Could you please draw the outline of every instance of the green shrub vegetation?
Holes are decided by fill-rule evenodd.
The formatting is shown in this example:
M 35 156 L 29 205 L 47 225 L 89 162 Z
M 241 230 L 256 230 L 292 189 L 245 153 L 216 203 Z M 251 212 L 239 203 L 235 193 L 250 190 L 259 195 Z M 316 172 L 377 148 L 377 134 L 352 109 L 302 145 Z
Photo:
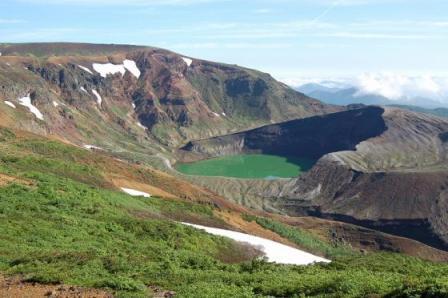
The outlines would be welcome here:
M 349 256 L 357 254 L 357 253 L 347 246 L 330 244 L 318 238 L 310 233 L 279 222 L 272 219 L 244 214 L 241 216 L 247 221 L 254 221 L 261 226 L 274 232 L 298 245 L 304 249 L 312 252 L 319 253 L 327 257 L 332 259 L 343 256 Z
M 176 291 L 178 297 L 364 297 L 368 296 L 407 297 L 448 297 L 448 265 L 433 263 L 398 254 L 376 253 L 361 255 L 346 252 L 349 248 L 336 248 L 308 234 L 274 221 L 261 218 L 251 218 L 265 227 L 309 249 L 322 252 L 333 257 L 331 263 L 300 266 L 272 264 L 257 258 L 238 263 L 227 262 L 222 256 L 235 254 L 242 247 L 227 239 L 210 235 L 202 231 L 177 223 L 170 218 L 170 214 L 181 214 L 203 220 L 220 222 L 213 216 L 213 207 L 173 200 L 133 197 L 83 182 L 79 175 L 90 175 L 94 170 L 67 159 L 62 166 L 61 159 L 51 157 L 53 153 L 57 156 L 60 151 L 56 144 L 43 142 L 13 147 L 32 149 L 33 155 L 21 155 L 18 149 L 4 148 L 0 157 L 0 173 L 21 178 L 15 183 L 6 184 L 0 187 L 0 271 L 4 274 L 22 274 L 27 280 L 45 283 L 61 283 L 109 289 L 119 297 L 141 297 L 149 295 L 148 285 Z M 5 138 L 13 138 L 7 132 Z M 32 182 L 25 185 L 21 180 Z

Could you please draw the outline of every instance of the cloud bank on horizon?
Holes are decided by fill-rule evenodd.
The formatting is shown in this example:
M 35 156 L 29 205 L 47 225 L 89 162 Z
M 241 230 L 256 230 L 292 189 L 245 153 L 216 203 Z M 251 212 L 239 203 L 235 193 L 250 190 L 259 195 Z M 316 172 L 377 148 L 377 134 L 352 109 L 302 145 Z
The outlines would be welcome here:
M 314 78 L 306 77 L 295 79 L 283 79 L 285 83 L 295 88 L 311 83 L 319 84 L 319 85 L 336 90 L 354 88 L 358 91 L 354 95 L 360 97 L 366 95 L 380 95 L 392 101 L 403 103 L 407 102 L 411 104 L 420 99 L 421 101 L 430 100 L 431 105 L 438 103 L 442 106 L 448 106 L 448 78 L 428 75 L 416 76 L 411 76 L 399 73 L 385 72 L 383 73 L 364 73 L 358 76 L 352 77 L 336 77 Z

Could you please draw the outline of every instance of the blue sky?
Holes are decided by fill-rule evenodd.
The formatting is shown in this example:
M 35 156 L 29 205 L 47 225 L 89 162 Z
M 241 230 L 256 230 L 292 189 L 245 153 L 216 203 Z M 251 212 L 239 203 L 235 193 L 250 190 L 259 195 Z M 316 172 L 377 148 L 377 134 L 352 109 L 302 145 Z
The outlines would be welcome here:
M 157 46 L 170 49 L 190 56 L 246 66 L 266 71 L 281 79 L 308 76 L 346 76 L 369 72 L 397 72 L 411 74 L 448 75 L 448 0 L 241 0 L 13 0 L 1 0 L 0 5 L 0 42 L 72 41 L 102 43 L 125 43 Z

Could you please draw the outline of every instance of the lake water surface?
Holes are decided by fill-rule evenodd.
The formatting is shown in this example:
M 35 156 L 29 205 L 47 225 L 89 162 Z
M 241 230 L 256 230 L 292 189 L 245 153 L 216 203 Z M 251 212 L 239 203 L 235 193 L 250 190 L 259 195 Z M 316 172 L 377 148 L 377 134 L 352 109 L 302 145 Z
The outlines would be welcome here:
M 315 161 L 308 158 L 286 157 L 262 154 L 241 154 L 237 155 L 226 156 L 189 163 L 180 163 L 176 164 L 176 169 L 180 172 L 189 175 L 212 176 L 219 176 L 239 178 L 267 179 L 288 178 L 299 176 L 300 173 L 309 169 L 314 165 Z

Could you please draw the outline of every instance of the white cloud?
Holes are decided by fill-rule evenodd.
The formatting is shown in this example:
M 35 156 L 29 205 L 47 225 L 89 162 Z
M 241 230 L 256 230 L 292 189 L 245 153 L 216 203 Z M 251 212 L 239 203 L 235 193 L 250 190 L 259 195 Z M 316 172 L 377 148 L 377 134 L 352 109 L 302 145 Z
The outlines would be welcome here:
M 257 9 L 253 11 L 253 13 L 258 14 L 268 14 L 272 12 L 272 10 L 267 8 L 263 8 L 261 9 Z
M 435 39 L 442 39 L 447 37 L 440 35 L 416 34 L 402 34 L 384 33 L 356 32 L 336 32 L 334 33 L 322 34 L 319 36 L 328 37 L 344 38 L 359 39 L 401 39 L 414 40 Z
M 127 1 L 119 0 L 19 0 L 22 2 L 42 4 L 67 5 L 65 4 L 74 5 L 103 5 L 126 6 L 132 5 L 137 6 L 165 5 L 188 5 L 204 3 L 217 2 L 228 1 L 226 0 L 125 0 Z
M 360 96 L 373 94 L 383 96 L 391 100 L 402 103 L 417 104 L 422 104 L 422 99 L 426 99 L 431 101 L 440 103 L 442 105 L 448 105 L 448 77 L 435 76 L 426 74 L 424 75 L 412 76 L 396 72 L 382 72 L 378 73 L 364 73 L 358 76 L 350 77 L 309 77 L 285 78 L 280 80 L 293 87 L 298 87 L 310 83 L 314 83 L 331 88 L 340 88 L 338 89 L 355 88 L 359 90 L 354 96 Z
M 448 27 L 448 21 L 438 21 L 434 22 L 434 21 L 432 22 L 428 22 L 425 24 L 437 27 Z
M 234 42 L 230 42 L 218 43 L 210 42 L 208 43 L 181 43 L 177 44 L 167 45 L 170 49 L 176 50 L 191 49 L 214 49 L 218 48 L 233 49 L 273 49 L 288 48 L 293 46 L 288 43 L 254 43 L 240 42 L 242 43 Z
M 392 100 L 413 100 L 417 98 L 428 98 L 435 101 L 444 102 L 448 101 L 448 78 L 443 78 L 426 75 L 415 77 L 396 73 L 386 72 L 384 73 L 367 73 L 363 74 L 356 79 L 354 83 L 359 89 L 358 95 L 372 94 L 376 94 L 384 96 Z
M 399 2 L 405 2 L 409 0 L 308 0 L 308 2 L 312 2 L 313 4 L 326 5 L 350 6 L 354 6 L 371 5 L 384 3 Z
M 0 18 L 0 24 L 14 24 L 23 23 L 26 21 L 19 19 L 10 19 Z
M 352 80 L 347 78 L 333 77 L 318 78 L 314 77 L 299 77 L 295 78 L 280 78 L 279 80 L 284 83 L 294 88 L 297 88 L 304 85 L 312 83 L 318 84 L 330 88 L 336 88 L 341 89 L 348 88 L 352 86 L 349 82 Z
M 37 28 L 24 31 L 10 30 L 11 29 L 4 30 L 0 30 L 0 36 L 2 37 L 2 41 L 15 42 L 31 42 L 54 41 L 58 41 L 62 38 L 66 36 L 72 35 L 81 31 L 77 29 L 73 28 Z
M 442 21 L 397 21 L 377 20 L 360 22 L 338 23 L 315 20 L 301 20 L 299 21 L 269 22 L 261 24 L 240 22 L 208 23 L 198 24 L 181 28 L 147 29 L 142 33 L 153 35 L 160 35 L 186 33 L 193 39 L 204 40 L 215 40 L 226 39 L 230 41 L 242 39 L 246 40 L 265 39 L 287 39 L 292 42 L 296 37 L 317 38 L 362 39 L 407 40 L 436 40 L 445 39 L 447 33 Z

